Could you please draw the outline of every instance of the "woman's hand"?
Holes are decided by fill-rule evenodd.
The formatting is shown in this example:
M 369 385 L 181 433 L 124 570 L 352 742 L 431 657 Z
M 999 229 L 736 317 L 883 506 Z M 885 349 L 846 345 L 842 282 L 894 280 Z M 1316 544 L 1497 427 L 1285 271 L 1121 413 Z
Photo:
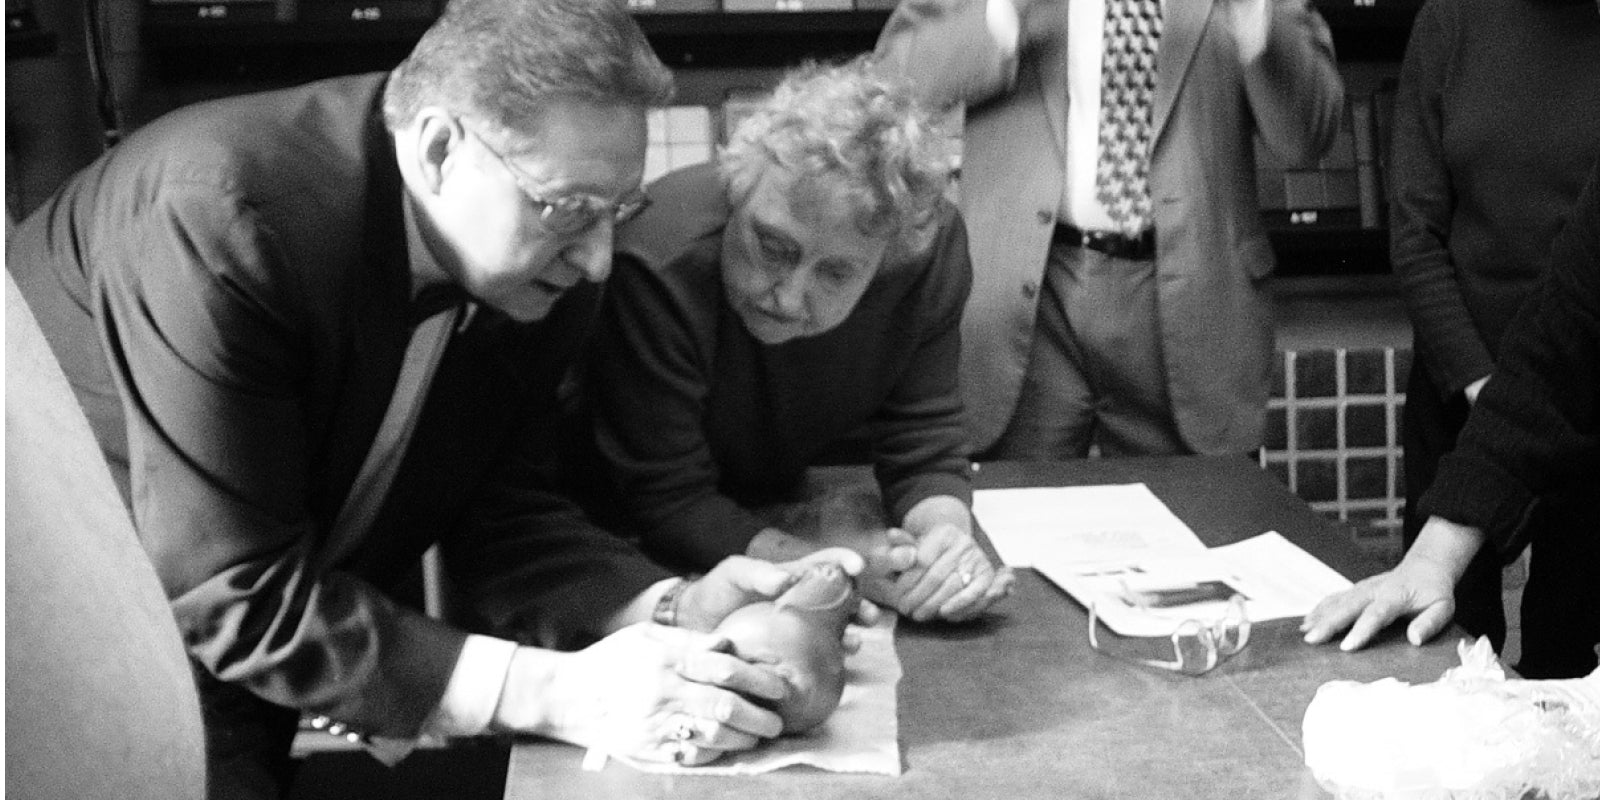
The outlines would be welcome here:
M 1414 616 L 1407 630 L 1408 639 L 1414 644 L 1421 644 L 1436 635 L 1452 618 L 1455 606 L 1453 595 L 1454 580 L 1438 565 L 1422 560 L 1405 560 L 1393 570 L 1365 579 L 1351 588 L 1324 598 L 1303 620 L 1300 627 L 1308 643 L 1322 643 L 1348 628 L 1349 632 L 1341 641 L 1340 648 L 1347 651 L 1363 648 L 1376 633 L 1403 616 Z
M 1323 599 L 1302 621 L 1300 628 L 1307 643 L 1323 643 L 1348 627 L 1349 631 L 1339 645 L 1346 652 L 1364 647 L 1378 632 L 1403 616 L 1414 617 L 1407 629 L 1407 638 L 1417 646 L 1437 635 L 1449 622 L 1455 610 L 1454 587 L 1484 540 L 1482 531 L 1433 516 L 1423 528 L 1410 550 L 1395 569 L 1364 580 L 1351 588 Z
M 863 598 L 883 606 L 892 607 L 892 601 L 897 595 L 895 584 L 900 575 L 915 566 L 917 557 L 916 540 L 901 529 L 880 529 L 853 534 L 848 542 L 840 541 L 841 546 L 848 546 L 863 555 L 865 567 L 857 582 Z
M 774 599 L 794 584 L 805 571 L 815 563 L 833 563 L 846 574 L 855 577 L 861 575 L 865 565 L 861 556 L 850 549 L 835 547 L 821 549 L 791 561 L 776 563 L 745 556 L 729 556 L 704 576 L 695 580 L 683 590 L 676 616 L 678 626 L 700 631 L 711 631 L 735 610 L 754 603 Z
M 950 621 L 964 621 L 976 617 L 1010 592 L 1014 578 L 1009 568 L 993 564 L 972 533 L 972 518 L 966 504 L 954 497 L 937 496 L 923 499 L 907 513 L 900 529 L 890 529 L 885 535 L 889 541 L 904 541 L 914 545 L 915 561 L 881 585 L 863 585 L 868 597 L 920 622 L 938 618 Z
M 937 618 L 955 622 L 970 620 L 1010 593 L 1014 579 L 1009 567 L 993 565 L 970 532 L 950 523 L 938 523 L 918 533 L 909 532 L 917 543 L 917 557 L 915 565 L 900 574 L 894 582 L 891 605 L 901 613 L 919 622 Z
M 921 622 L 936 618 L 962 622 L 977 616 L 1011 591 L 1013 579 L 1010 569 L 992 563 L 971 534 L 972 520 L 967 504 L 952 496 L 934 496 L 920 501 L 907 513 L 900 528 L 883 528 L 875 497 L 870 515 L 862 514 L 861 504 L 851 497 L 824 508 L 813 538 L 801 538 L 770 527 L 755 536 L 747 552 L 754 557 L 780 561 L 827 544 L 832 551 L 854 551 L 863 566 L 854 574 L 865 602 L 857 622 L 871 625 L 877 611 L 871 604 L 887 607 Z

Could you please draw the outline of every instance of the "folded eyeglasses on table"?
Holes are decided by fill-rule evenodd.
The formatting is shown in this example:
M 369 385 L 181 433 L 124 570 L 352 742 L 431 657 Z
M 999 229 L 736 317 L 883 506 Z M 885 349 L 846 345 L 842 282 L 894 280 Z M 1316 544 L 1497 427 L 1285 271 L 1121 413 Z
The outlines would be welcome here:
M 1102 644 L 1097 630 L 1102 627 L 1096 603 L 1090 603 L 1088 636 L 1091 648 L 1098 652 L 1131 662 L 1193 676 L 1203 675 L 1238 653 L 1248 644 L 1251 626 L 1245 607 L 1245 598 L 1235 593 L 1225 604 L 1220 615 L 1205 619 L 1190 618 L 1180 622 L 1170 635 L 1172 659 L 1142 657 Z

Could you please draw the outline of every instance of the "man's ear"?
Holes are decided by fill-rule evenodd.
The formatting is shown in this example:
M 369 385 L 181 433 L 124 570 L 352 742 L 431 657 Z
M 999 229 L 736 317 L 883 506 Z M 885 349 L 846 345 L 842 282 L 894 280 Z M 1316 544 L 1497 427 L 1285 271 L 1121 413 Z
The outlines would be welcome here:
M 438 193 L 446 176 L 457 166 L 467 134 L 458 117 L 442 109 L 427 107 L 419 112 L 412 129 L 412 135 L 416 137 L 415 158 L 424 189 L 430 193 Z

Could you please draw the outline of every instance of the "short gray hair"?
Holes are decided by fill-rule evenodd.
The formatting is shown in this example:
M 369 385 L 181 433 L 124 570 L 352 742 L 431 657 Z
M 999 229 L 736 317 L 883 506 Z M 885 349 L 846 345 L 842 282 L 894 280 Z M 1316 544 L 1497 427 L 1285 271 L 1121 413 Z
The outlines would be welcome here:
M 788 74 L 772 94 L 762 102 L 737 126 L 719 160 L 732 197 L 737 203 L 753 189 L 765 168 L 776 163 L 803 180 L 824 180 L 842 190 L 855 207 L 855 224 L 863 234 L 895 236 L 903 246 L 918 241 L 950 184 L 951 168 L 947 138 L 901 80 L 875 71 L 867 57 L 859 57 L 841 65 L 807 64 Z
M 391 73 L 384 98 L 385 122 L 392 131 L 410 124 L 422 108 L 431 105 L 482 119 L 503 133 L 530 135 L 537 131 L 541 112 L 551 99 L 575 99 L 601 104 L 663 105 L 673 92 L 672 74 L 660 61 L 620 0 L 450 0 L 441 17 L 425 32 L 408 57 Z

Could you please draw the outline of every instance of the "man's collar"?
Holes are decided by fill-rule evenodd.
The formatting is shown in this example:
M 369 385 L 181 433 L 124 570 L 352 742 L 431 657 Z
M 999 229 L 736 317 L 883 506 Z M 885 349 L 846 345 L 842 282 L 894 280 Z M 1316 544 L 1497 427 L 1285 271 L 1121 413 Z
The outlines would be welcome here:
M 438 263 L 421 235 L 417 219 L 418 210 L 415 201 L 409 192 L 402 191 L 402 200 L 408 267 L 410 279 L 411 317 L 410 322 L 414 325 L 440 312 L 466 305 L 467 313 L 457 326 L 463 330 L 476 313 L 477 306 L 465 290 L 460 287 Z
M 452 278 L 439 264 L 421 235 L 417 217 L 420 212 L 410 192 L 402 190 L 403 217 L 406 241 L 406 249 L 410 279 L 411 297 L 415 298 L 426 288 L 436 285 L 453 283 Z

